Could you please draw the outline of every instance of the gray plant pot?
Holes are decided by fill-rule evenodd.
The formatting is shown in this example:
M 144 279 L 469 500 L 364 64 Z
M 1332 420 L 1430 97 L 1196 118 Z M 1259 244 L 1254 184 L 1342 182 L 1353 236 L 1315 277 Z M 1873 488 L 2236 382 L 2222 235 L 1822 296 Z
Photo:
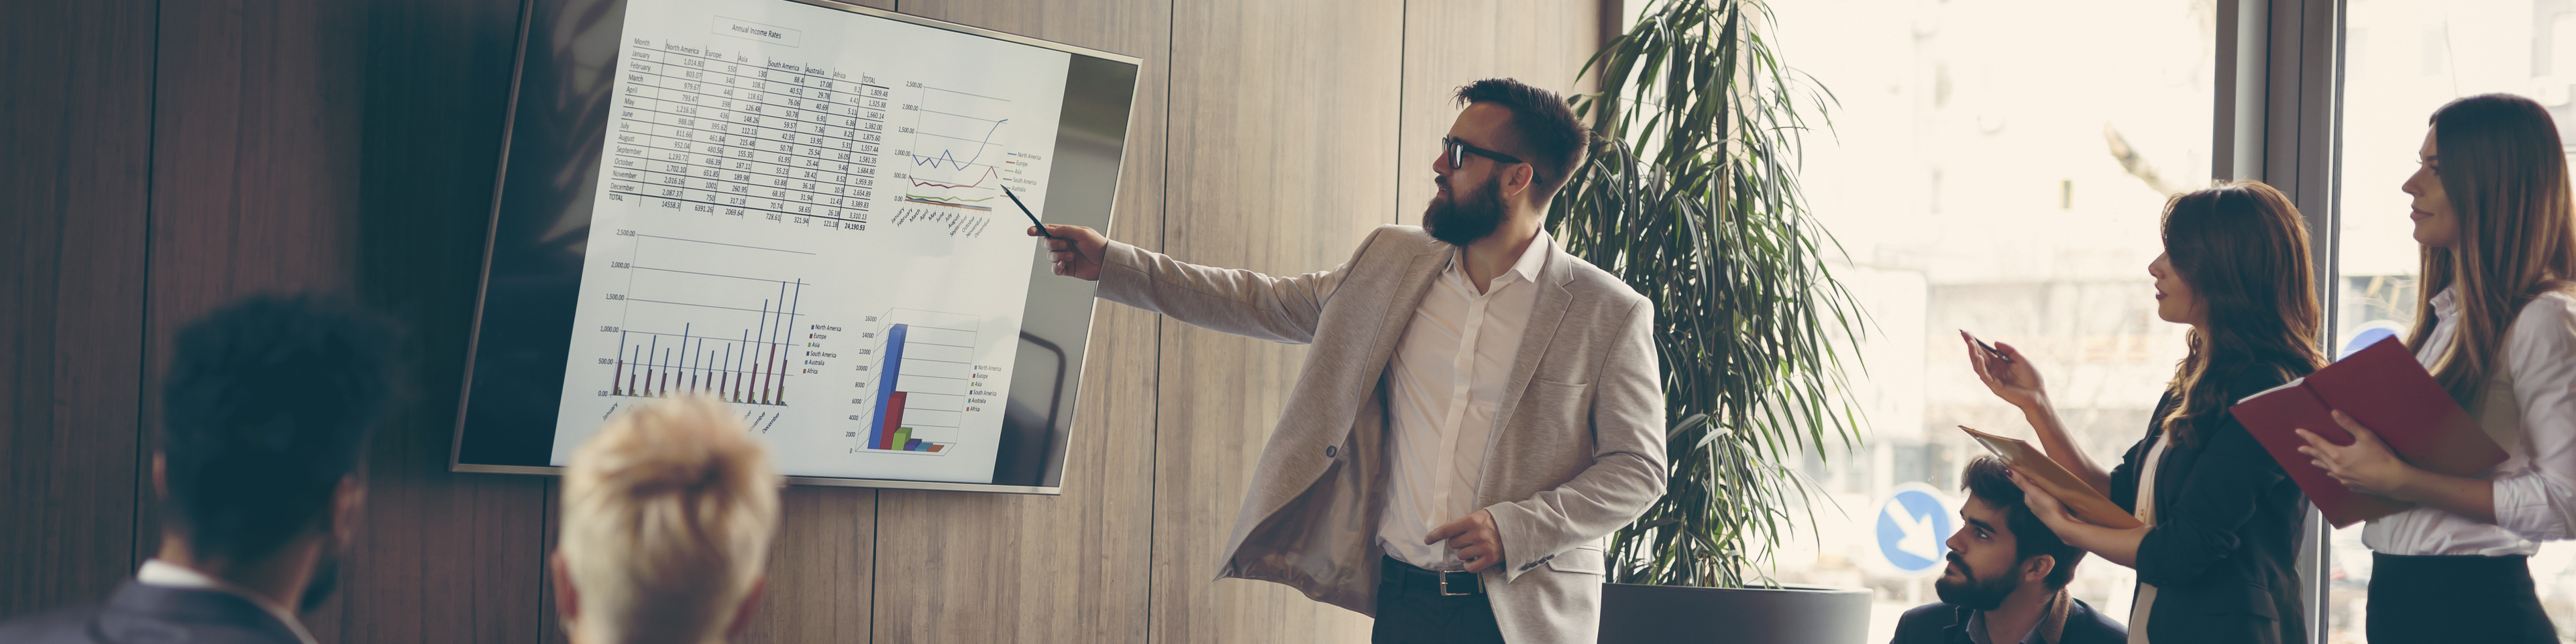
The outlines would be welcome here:
M 1600 644 L 1707 642 L 1778 644 L 1865 644 L 1870 618 L 1872 592 L 1867 589 L 1790 586 L 1782 589 L 1712 588 L 1606 583 L 1603 590 Z

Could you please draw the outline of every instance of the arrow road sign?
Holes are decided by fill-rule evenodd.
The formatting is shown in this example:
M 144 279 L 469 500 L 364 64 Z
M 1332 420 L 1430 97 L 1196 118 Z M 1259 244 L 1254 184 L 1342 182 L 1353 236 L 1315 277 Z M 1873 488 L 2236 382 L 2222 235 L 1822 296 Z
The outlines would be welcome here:
M 1955 529 L 1955 520 L 1948 505 L 1934 488 L 1920 483 L 1900 484 L 1880 505 L 1875 530 L 1877 549 L 1891 567 L 1906 573 L 1918 574 L 1936 571 L 1943 567 L 1947 551 L 1945 540 Z

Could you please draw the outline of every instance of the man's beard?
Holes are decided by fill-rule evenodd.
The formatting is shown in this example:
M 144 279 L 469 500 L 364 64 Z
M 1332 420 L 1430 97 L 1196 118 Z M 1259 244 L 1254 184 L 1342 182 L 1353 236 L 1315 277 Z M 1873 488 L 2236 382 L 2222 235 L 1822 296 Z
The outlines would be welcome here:
M 345 548 L 334 536 L 326 543 L 307 585 L 297 603 L 296 610 L 299 615 L 313 611 L 329 600 L 336 590 Z
M 1948 556 L 1949 562 L 1958 568 L 1967 582 L 1953 585 L 1946 577 L 1935 581 L 1936 594 L 1943 603 L 1982 611 L 1995 610 L 2018 587 L 2018 575 L 2006 574 L 1994 580 L 1979 580 L 1975 573 L 1959 555 L 1954 552 Z
M 1496 175 L 1478 190 L 1457 190 L 1453 186 L 1448 199 L 1434 197 L 1426 209 L 1423 220 L 1426 231 L 1436 239 L 1452 245 L 1462 247 L 1489 236 L 1505 221 L 1506 211 L 1502 202 L 1500 176 Z M 1447 188 L 1447 177 L 1436 177 L 1434 181 Z

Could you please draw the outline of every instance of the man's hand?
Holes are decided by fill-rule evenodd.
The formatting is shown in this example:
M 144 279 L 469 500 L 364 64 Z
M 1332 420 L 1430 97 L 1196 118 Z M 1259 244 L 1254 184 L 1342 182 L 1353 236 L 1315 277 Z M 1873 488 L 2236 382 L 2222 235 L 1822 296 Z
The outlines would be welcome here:
M 1478 572 L 1504 561 L 1504 548 L 1490 513 L 1484 510 L 1478 510 L 1463 518 L 1438 527 L 1426 535 L 1424 544 L 1433 544 L 1447 539 L 1448 546 L 1464 561 L 1468 572 Z
M 1027 230 L 1028 236 L 1041 237 L 1049 235 L 1059 238 L 1046 240 L 1053 262 L 1053 270 L 1056 275 L 1074 277 L 1089 281 L 1098 281 L 1108 239 L 1092 228 L 1073 225 L 1047 225 L 1045 234 L 1033 226 Z

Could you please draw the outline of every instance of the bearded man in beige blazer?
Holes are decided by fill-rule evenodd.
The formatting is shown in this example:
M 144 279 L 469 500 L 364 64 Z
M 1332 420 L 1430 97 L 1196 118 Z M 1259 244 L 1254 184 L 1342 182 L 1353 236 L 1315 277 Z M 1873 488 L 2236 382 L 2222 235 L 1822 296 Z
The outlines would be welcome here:
M 1592 642 L 1597 636 L 1606 535 L 1640 515 L 1663 492 L 1666 475 L 1663 395 L 1652 341 L 1653 305 L 1616 277 L 1561 250 L 1541 229 L 1550 199 L 1584 157 L 1589 132 L 1556 94 L 1507 79 L 1490 79 L 1459 88 L 1462 109 L 1431 166 L 1439 189 L 1418 227 L 1390 225 L 1374 231 L 1345 264 L 1331 270 L 1284 278 L 1188 264 L 1073 226 L 1048 226 L 1056 273 L 1101 282 L 1098 296 L 1209 329 L 1314 347 L 1259 463 L 1220 565 L 1220 576 L 1271 581 L 1295 587 L 1313 599 L 1374 616 L 1377 642 Z

